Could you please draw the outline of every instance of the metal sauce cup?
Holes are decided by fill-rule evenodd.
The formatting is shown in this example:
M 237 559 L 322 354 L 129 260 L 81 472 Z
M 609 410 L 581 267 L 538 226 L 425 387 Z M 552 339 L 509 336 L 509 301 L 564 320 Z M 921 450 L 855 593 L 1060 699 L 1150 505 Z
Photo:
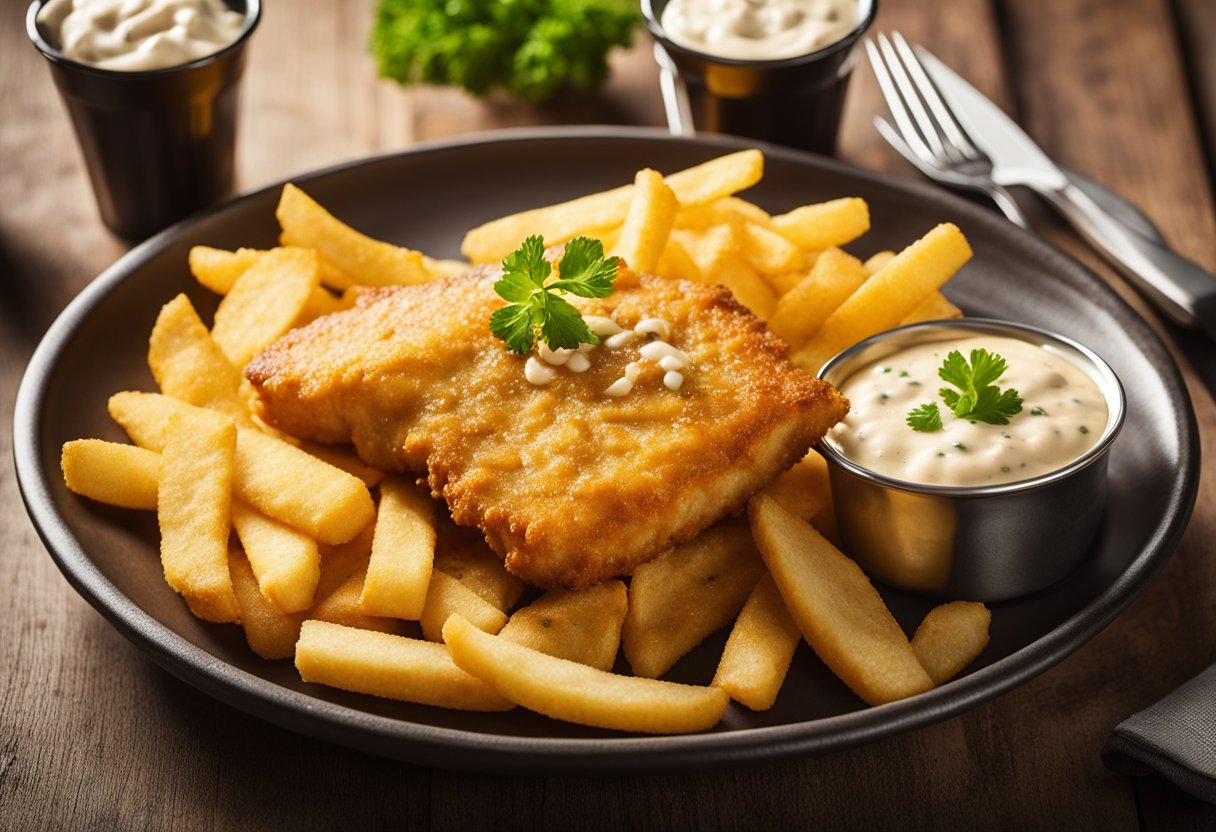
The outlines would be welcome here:
M 854 46 L 876 17 L 878 0 L 860 0 L 857 25 L 842 39 L 804 55 L 774 60 L 746 60 L 725 58 L 684 47 L 665 35 L 660 20 L 668 0 L 641 0 L 646 26 L 667 56 L 658 55 L 661 69 L 672 68 L 687 90 L 692 119 L 697 130 L 738 135 L 773 142 L 829 155 L 833 155 L 849 77 L 856 60 Z
M 241 34 L 231 43 L 210 55 L 182 65 L 145 71 L 117 71 L 98 68 L 66 58 L 39 27 L 37 16 L 46 0 L 33 0 L 27 12 L 27 34 L 47 61 L 72 121 L 103 222 L 114 232 L 127 239 L 141 239 L 230 194 L 233 185 L 238 85 L 245 64 L 244 48 L 260 19 L 261 0 L 227 0 L 228 6 L 246 15 Z
M 997 601 L 1025 595 L 1051 585 L 1071 572 L 1087 554 L 1105 506 L 1108 452 L 1123 424 L 1126 404 L 1122 386 L 1110 366 L 1094 352 L 1070 339 L 1033 327 L 994 320 L 972 319 L 919 323 L 885 332 L 863 341 L 832 358 L 818 375 L 837 386 L 863 367 L 915 344 L 980 335 L 1006 336 L 1044 347 L 1067 359 L 1091 377 L 1106 400 L 1109 420 L 1095 445 L 1081 456 L 1049 474 L 1026 480 L 987 486 L 949 486 L 916 484 L 875 473 L 847 459 L 827 438 L 817 446 L 828 463 L 839 533 L 845 549 L 870 576 L 889 584 L 924 594 L 953 599 Z

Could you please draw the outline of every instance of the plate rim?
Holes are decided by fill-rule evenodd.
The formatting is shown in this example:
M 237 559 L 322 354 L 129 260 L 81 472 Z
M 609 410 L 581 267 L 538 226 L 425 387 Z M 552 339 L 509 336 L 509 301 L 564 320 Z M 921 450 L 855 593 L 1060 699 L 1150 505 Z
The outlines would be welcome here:
M 151 258 L 207 220 L 291 182 L 306 182 L 410 156 L 474 146 L 518 142 L 597 140 L 665 141 L 731 150 L 759 147 L 767 157 L 834 172 L 948 207 L 961 218 L 994 228 L 1005 221 L 972 203 L 921 182 L 904 181 L 810 153 L 722 135 L 674 136 L 658 128 L 589 125 L 497 130 L 419 143 L 404 150 L 358 159 L 283 178 L 223 202 L 166 229 L 126 253 L 91 282 L 63 310 L 42 337 L 27 366 L 14 401 L 13 454 L 20 494 L 40 539 L 69 584 L 127 638 L 164 669 L 210 696 L 282 727 L 341 745 L 413 762 L 484 772 L 591 773 L 689 770 L 776 760 L 844 749 L 947 719 L 1016 688 L 1063 660 L 1112 622 L 1161 573 L 1187 527 L 1198 489 L 1200 448 L 1196 416 L 1181 372 L 1158 334 L 1095 273 L 1050 242 L 1011 226 L 1003 228 L 1043 255 L 1064 259 L 1098 287 L 1101 305 L 1137 319 L 1143 325 L 1137 351 L 1158 353 L 1162 383 L 1181 406 L 1174 421 L 1183 463 L 1163 516 L 1150 539 L 1122 573 L 1096 597 L 1044 635 L 993 664 L 911 699 L 815 720 L 703 734 L 585 738 L 511 736 L 437 726 L 374 714 L 292 690 L 235 666 L 196 646 L 158 621 L 115 587 L 101 572 L 55 510 L 46 473 L 40 466 L 39 423 L 49 374 L 77 326 L 112 289 L 132 276 Z

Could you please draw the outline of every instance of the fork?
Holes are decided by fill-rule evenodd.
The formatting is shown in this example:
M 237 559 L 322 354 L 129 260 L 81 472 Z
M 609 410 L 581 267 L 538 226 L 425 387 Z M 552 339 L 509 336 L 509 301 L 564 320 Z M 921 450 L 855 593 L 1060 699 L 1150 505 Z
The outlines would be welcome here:
M 941 97 L 915 54 L 901 34 L 894 32 L 889 39 L 883 32 L 877 35 L 877 47 L 871 39 L 865 40 L 865 48 L 881 90 L 898 129 L 880 115 L 875 117 L 874 124 L 882 136 L 902 155 L 923 173 L 937 182 L 986 194 L 1011 222 L 1025 229 L 1031 229 L 1028 220 L 1008 190 L 992 180 L 993 165 L 990 157 L 973 143 Z

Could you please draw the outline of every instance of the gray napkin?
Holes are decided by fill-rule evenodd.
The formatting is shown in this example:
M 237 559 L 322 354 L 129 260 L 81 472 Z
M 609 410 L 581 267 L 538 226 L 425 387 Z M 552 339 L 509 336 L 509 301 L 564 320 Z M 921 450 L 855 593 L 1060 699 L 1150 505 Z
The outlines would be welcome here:
M 1201 800 L 1216 805 L 1216 664 L 1157 703 L 1125 720 L 1117 726 L 1102 753 L 1102 758 L 1107 767 L 1117 772 L 1132 775 L 1158 773 Z

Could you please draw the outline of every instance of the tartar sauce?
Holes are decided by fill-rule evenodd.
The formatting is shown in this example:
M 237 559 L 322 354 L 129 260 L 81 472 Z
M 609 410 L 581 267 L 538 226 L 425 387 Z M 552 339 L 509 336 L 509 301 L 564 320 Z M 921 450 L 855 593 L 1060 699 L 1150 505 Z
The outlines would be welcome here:
M 871 471 L 908 482 L 952 486 L 992 485 L 1037 477 L 1063 467 L 1096 445 L 1108 422 L 1106 398 L 1089 375 L 1061 354 L 1020 340 L 995 336 L 980 337 L 918 344 L 863 367 L 837 386 L 852 404 L 847 418 L 830 431 L 827 438 L 843 456 Z M 945 384 L 937 373 L 949 352 L 956 349 L 968 358 L 972 349 L 985 349 L 1006 359 L 1007 367 L 996 386 L 1016 389 L 1023 400 L 1022 410 L 1004 426 L 956 418 L 937 393 Z M 917 432 L 906 424 L 908 412 L 929 401 L 938 402 L 944 429 L 931 432 Z
M 660 23 L 665 34 L 675 43 L 697 51 L 729 59 L 746 60 L 776 60 L 804 55 L 842 39 L 857 25 L 859 0 L 671 0 L 663 10 Z
M 44 33 L 66 58 L 98 68 L 121 71 L 144 71 L 181 65 L 213 54 L 237 39 L 244 24 L 244 15 L 230 9 L 220 0 L 50 0 L 39 12 L 37 20 Z

